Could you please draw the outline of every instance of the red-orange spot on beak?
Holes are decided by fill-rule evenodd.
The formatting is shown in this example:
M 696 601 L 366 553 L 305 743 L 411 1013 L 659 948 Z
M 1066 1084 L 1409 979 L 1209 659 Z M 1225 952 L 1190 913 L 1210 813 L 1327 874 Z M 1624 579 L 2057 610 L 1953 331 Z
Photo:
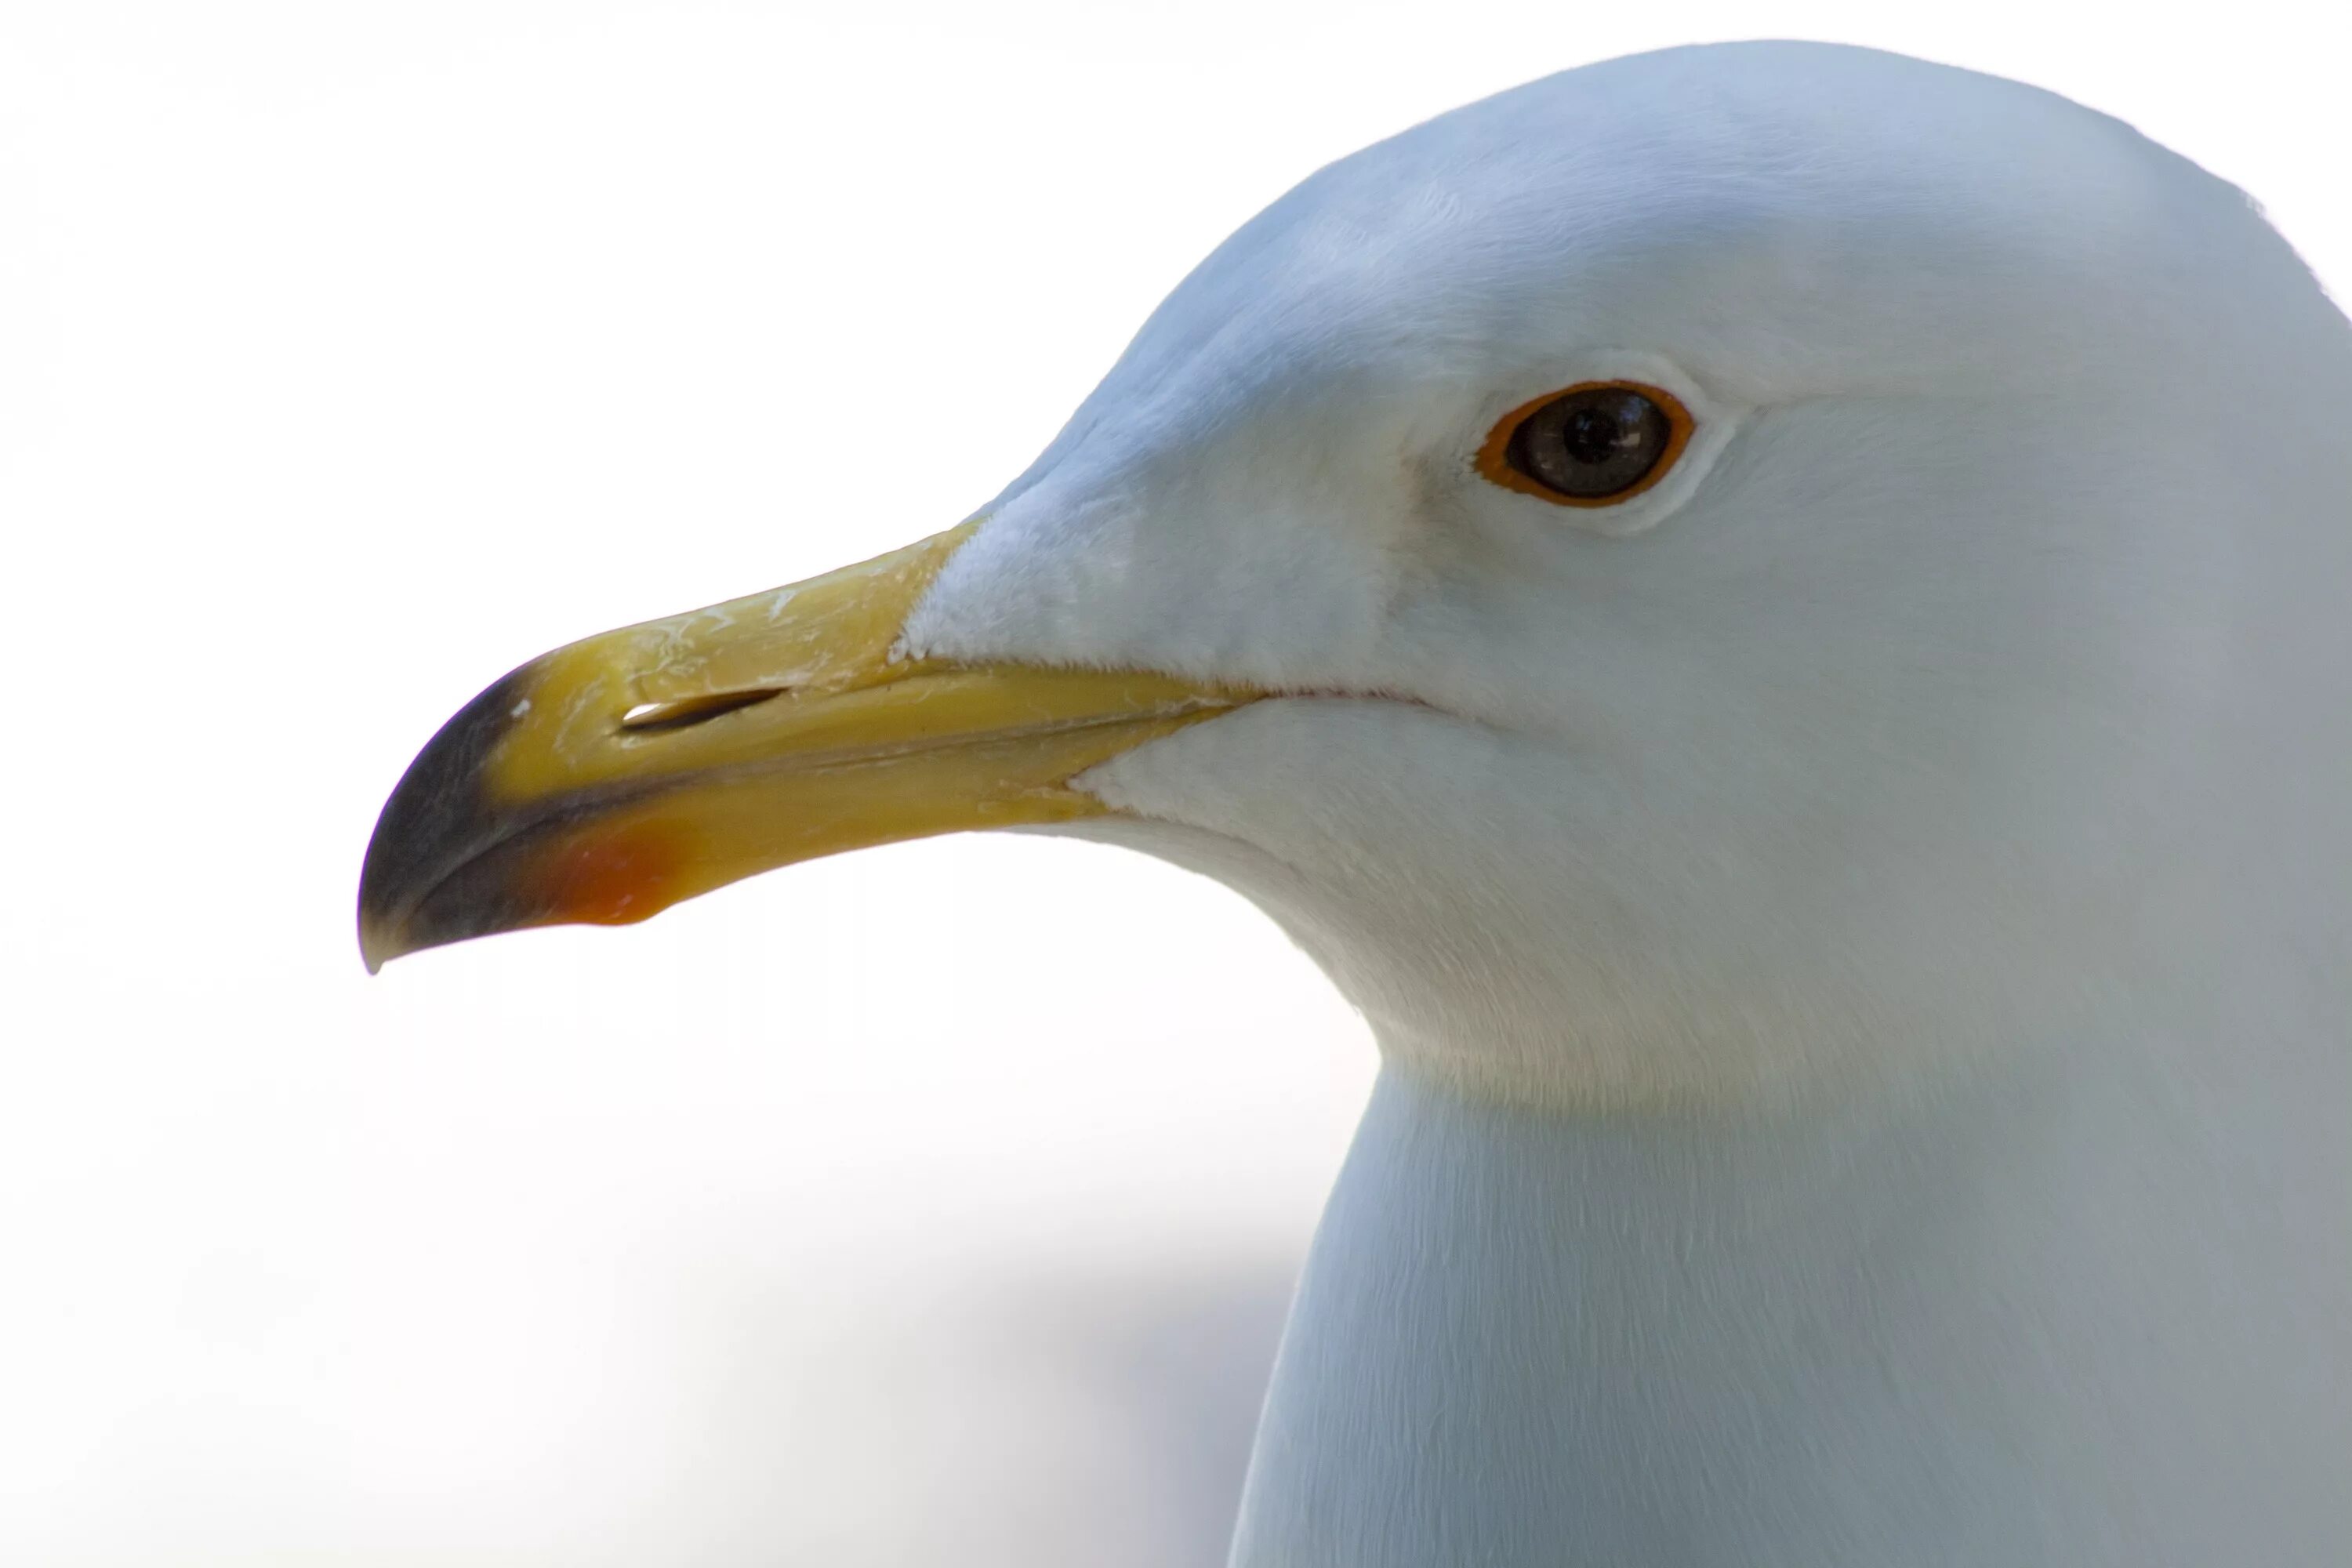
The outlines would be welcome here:
M 614 925 L 633 923 L 647 919 L 685 896 L 676 885 L 689 858 L 688 847 L 676 829 L 653 822 L 589 825 L 551 847 L 537 872 L 551 918 L 556 921 Z

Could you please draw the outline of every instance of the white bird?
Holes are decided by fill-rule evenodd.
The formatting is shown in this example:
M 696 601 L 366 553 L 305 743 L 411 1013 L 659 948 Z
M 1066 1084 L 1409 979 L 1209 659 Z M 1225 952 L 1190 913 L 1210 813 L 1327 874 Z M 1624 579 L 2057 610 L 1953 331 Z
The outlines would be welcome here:
M 624 921 L 772 864 L 914 834 L 1016 824 L 1128 844 L 1229 882 L 1270 912 L 1372 1022 L 1384 1068 L 1310 1256 L 1268 1396 L 1233 1552 L 1238 1567 L 2346 1563 L 2352 1554 L 2352 329 L 2243 194 L 2111 119 L 2016 83 L 1857 48 L 1762 43 L 1671 50 L 1567 72 L 1442 117 L 1319 172 L 1232 237 L 1175 290 L 1051 447 L 971 523 L 864 568 L 559 649 L 494 686 L 427 748 L 386 808 L 362 880 L 368 957 L 557 919 Z

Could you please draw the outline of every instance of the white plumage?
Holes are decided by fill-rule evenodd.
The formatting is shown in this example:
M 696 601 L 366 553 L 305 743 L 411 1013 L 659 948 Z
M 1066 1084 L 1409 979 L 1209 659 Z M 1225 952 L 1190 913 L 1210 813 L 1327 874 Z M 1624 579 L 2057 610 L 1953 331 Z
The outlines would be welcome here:
M 1318 1240 L 1271 1394 L 1234 1552 L 1241 1566 L 2340 1563 L 2352 1557 L 2352 331 L 2242 195 L 2109 119 L 2017 84 L 1864 50 L 1770 43 L 1675 50 L 1563 74 L 1439 119 L 1321 172 L 1239 232 L 1171 296 L 1049 451 L 1004 493 L 907 626 L 911 650 L 954 658 L 1148 668 L 1291 692 L 1119 756 L 1082 781 L 1127 815 L 1075 825 L 1220 877 L 1267 908 L 1374 1022 L 1386 1071 Z M 1578 513 L 1484 482 L 1469 460 L 1497 416 L 1551 387 L 1614 377 L 1665 387 L 1691 406 L 1698 435 L 1668 480 L 1614 511 Z
M 1853 48 L 1751 45 L 1677 50 L 1567 73 L 1442 118 L 1321 172 L 1243 229 L 1176 290 L 1043 458 L 965 527 L 825 578 L 571 644 L 506 676 L 441 729 L 386 804 L 362 871 L 360 928 L 369 959 L 561 920 L 623 921 L 787 860 L 961 827 L 1019 825 L 1125 842 L 1226 880 L 1266 908 L 1372 1022 L 1383 1075 L 1313 1250 L 1268 1399 L 1234 1551 L 1237 1568 L 2338 1563 L 2352 1558 L 2352 329 L 2242 194 L 2109 120 L 2019 85 Z

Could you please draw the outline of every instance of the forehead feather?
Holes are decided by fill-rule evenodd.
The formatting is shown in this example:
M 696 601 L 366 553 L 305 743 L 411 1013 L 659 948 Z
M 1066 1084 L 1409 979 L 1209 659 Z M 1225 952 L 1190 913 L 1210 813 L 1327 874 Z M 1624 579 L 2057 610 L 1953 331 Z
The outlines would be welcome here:
M 1874 51 L 1818 44 L 1748 44 L 1673 49 L 1564 72 L 1437 118 L 1321 170 L 1243 227 L 1170 296 L 1097 394 L 1096 405 L 1144 405 L 1174 395 L 1197 414 L 1241 405 L 1267 392 L 1381 375 L 1434 380 L 1487 374 L 1517 359 L 1594 347 L 1641 347 L 1691 357 L 1737 395 L 1802 395 L 1935 376 L 1969 363 L 1989 371 L 2015 365 L 1986 341 L 2032 336 L 2045 365 L 2072 343 L 2112 353 L 2121 325 L 2141 331 L 2198 246 L 2271 243 L 2240 194 L 2110 118 L 2025 85 Z

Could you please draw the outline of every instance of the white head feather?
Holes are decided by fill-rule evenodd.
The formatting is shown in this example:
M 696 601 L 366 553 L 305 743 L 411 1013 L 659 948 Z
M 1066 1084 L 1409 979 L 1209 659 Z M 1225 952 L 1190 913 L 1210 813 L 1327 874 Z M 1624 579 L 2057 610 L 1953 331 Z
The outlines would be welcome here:
M 1158 669 L 1295 690 L 1119 758 L 1084 782 L 1141 820 L 1087 826 L 1230 881 L 1268 910 L 1370 1017 L 1389 1059 L 1516 1100 L 1727 1105 L 2060 1040 L 2230 992 L 2237 1024 L 2341 1029 L 2352 910 L 2352 330 L 2242 194 L 2113 120 L 2021 85 L 1857 48 L 1766 43 L 1672 50 L 1562 74 L 1443 117 L 1322 170 L 1237 233 L 1171 295 L 1052 447 L 996 502 L 908 626 L 919 652 Z M 1618 375 L 1664 385 L 1693 410 L 1698 434 L 1669 479 L 1619 510 L 1574 512 L 1487 483 L 1470 460 L 1498 416 L 1549 388 Z

